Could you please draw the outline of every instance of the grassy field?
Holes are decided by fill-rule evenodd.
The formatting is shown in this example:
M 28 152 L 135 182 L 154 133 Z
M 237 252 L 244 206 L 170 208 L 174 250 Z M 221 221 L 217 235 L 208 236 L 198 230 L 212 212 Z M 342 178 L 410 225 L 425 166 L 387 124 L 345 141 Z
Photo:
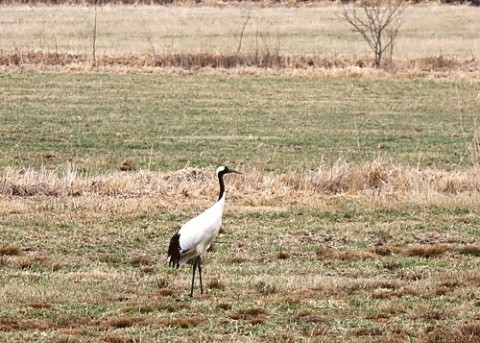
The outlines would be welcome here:
M 465 78 L 453 69 L 440 81 L 432 71 L 426 78 L 404 79 L 371 71 L 352 77 L 308 75 L 308 71 L 281 73 L 251 70 L 247 72 L 123 70 L 72 72 L 69 66 L 47 72 L 38 66 L 29 71 L 7 67 L 0 76 L 0 342 L 361 342 L 479 343 L 480 339 L 480 254 L 479 83 L 475 78 Z M 236 50 L 235 36 L 249 12 L 245 8 L 131 7 L 112 6 L 99 9 L 99 54 L 140 54 L 146 51 Z M 27 7 L 15 6 L 1 9 L 2 39 L 0 48 L 88 53 L 91 7 Z M 412 8 L 398 52 L 402 58 L 430 57 L 437 53 L 465 58 L 478 56 L 478 12 L 475 8 L 426 6 Z M 181 224 L 211 204 L 218 192 L 213 171 L 222 162 L 245 172 L 244 176 L 227 176 L 228 197 L 222 233 L 204 259 L 205 294 L 188 298 L 191 273 L 189 266 L 170 271 L 165 263 L 168 240 Z M 319 48 L 301 41 L 307 31 L 334 50 L 352 56 L 365 53 L 349 37 L 336 38 L 339 29 L 330 8 L 253 9 L 244 49 L 255 49 L 254 38 L 262 36 L 274 47 L 279 41 L 282 51 L 307 54 Z M 114 22 L 130 19 L 137 24 L 113 32 Z M 172 35 L 161 23 L 173 25 L 180 35 Z M 445 35 L 440 35 L 434 21 L 441 20 Z M 315 32 L 317 14 L 322 28 Z
M 478 168 L 476 158 L 477 84 L 469 82 L 344 79 L 295 77 L 122 74 L 13 73 L 1 75 L 2 174 L 0 185 L 0 286 L 0 329 L 4 341 L 104 342 L 223 341 L 250 342 L 477 342 L 480 336 L 479 264 Z M 204 275 L 206 295 L 188 299 L 190 269 L 171 271 L 166 268 L 166 244 L 179 225 L 211 203 L 217 192 L 211 166 L 226 162 L 246 172 L 246 177 L 226 180 L 231 188 L 223 233 L 205 260 Z
M 29 73 L 25 74 L 4 74 L 0 76 L 0 127 L 2 156 L 0 166 L 53 168 L 71 163 L 80 171 L 94 172 L 123 169 L 175 170 L 187 166 L 204 167 L 222 162 L 282 172 L 296 170 L 311 170 L 335 164 L 340 160 L 355 164 L 381 159 L 398 164 L 452 168 L 473 166 L 477 161 L 476 147 L 479 85 L 474 82 L 375 80 L 340 78 L 253 76 L 189 76 L 145 74 L 116 74 Z
M 477 342 L 480 336 L 479 262 L 480 254 L 479 240 L 478 175 L 461 175 L 445 183 L 445 190 L 431 187 L 452 176 L 430 171 L 394 170 L 386 166 L 374 165 L 364 171 L 366 183 L 362 185 L 361 176 L 336 169 L 334 177 L 327 170 L 313 178 L 304 174 L 284 176 L 247 169 L 245 178 L 231 177 L 226 181 L 230 190 L 223 232 L 205 259 L 204 270 L 205 295 L 189 298 L 190 269 L 186 267 L 176 271 L 166 269 L 166 250 L 169 237 L 179 225 L 211 202 L 216 192 L 212 170 L 161 173 L 147 172 L 105 174 L 87 177 L 70 173 L 61 178 L 47 172 L 5 173 L 2 194 L 22 186 L 28 189 L 51 187 L 51 195 L 5 196 L 0 197 L 2 243 L 0 247 L 1 287 L 0 329 L 3 341 L 104 342 L 181 342 L 192 340 L 215 342 L 227 341 L 244 342 Z M 349 192 L 315 191 L 310 185 L 322 185 L 322 180 L 328 184 L 359 184 Z M 389 184 L 403 177 L 410 177 L 410 185 L 424 185 L 418 189 L 405 187 L 403 193 L 389 193 Z

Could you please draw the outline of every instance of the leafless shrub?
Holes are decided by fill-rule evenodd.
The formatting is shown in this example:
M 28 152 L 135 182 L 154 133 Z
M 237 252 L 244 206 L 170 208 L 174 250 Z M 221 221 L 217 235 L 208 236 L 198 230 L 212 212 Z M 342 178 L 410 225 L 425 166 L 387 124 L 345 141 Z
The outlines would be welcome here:
M 355 1 L 348 5 L 344 5 L 341 17 L 361 35 L 374 53 L 375 65 L 378 69 L 381 65 L 385 51 L 390 50 L 390 56 L 393 54 L 394 42 L 404 18 L 404 12 L 406 8 L 403 1 L 395 0 L 364 0 L 362 1 Z

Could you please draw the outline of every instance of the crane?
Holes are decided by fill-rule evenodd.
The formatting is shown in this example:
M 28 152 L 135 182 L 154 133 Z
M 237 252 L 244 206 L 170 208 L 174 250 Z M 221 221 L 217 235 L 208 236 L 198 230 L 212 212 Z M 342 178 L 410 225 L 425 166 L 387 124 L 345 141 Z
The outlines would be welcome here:
M 171 237 L 168 251 L 169 267 L 178 268 L 182 264 L 190 260 L 194 259 L 193 266 L 193 271 L 190 297 L 193 297 L 194 283 L 196 270 L 198 267 L 201 295 L 203 292 L 201 258 L 202 254 L 210 247 L 213 241 L 218 234 L 222 224 L 222 217 L 225 204 L 226 192 L 223 177 L 227 174 L 231 173 L 244 174 L 223 164 L 216 169 L 216 173 L 219 183 L 220 190 L 217 201 L 210 207 L 200 214 L 186 222 L 180 229 L 180 230 Z

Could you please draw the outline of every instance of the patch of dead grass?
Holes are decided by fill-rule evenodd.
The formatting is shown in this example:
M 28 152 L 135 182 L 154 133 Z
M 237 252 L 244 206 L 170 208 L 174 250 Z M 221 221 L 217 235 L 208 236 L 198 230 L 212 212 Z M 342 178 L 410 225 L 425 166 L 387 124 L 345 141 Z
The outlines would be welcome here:
M 232 304 L 228 303 L 224 303 L 226 302 L 222 303 L 219 303 L 216 307 L 216 308 L 224 310 L 231 310 L 232 308 Z
M 331 260 L 352 261 L 374 259 L 376 258 L 376 255 L 368 251 L 358 250 L 359 251 L 353 250 L 346 250 L 342 251 L 329 248 L 325 247 L 318 247 L 315 252 L 318 259 L 325 260 Z
M 176 290 L 169 288 L 160 288 L 155 293 L 157 296 L 162 297 L 174 297 L 178 296 L 180 292 L 177 290 Z
M 318 324 L 327 324 L 328 326 L 329 321 L 326 317 L 322 316 L 317 313 L 310 310 L 302 310 L 295 316 L 295 320 L 299 320 L 305 322 L 305 323 Z
M 172 72 L 193 72 L 198 73 L 203 71 L 221 73 L 272 73 L 295 74 L 298 70 L 311 74 L 359 77 L 371 77 L 375 75 L 382 77 L 418 78 L 429 77 L 450 77 L 453 70 L 464 78 L 477 77 L 475 70 L 479 70 L 479 62 L 474 59 L 467 59 L 461 60 L 440 55 L 402 60 L 398 60 L 394 62 L 395 67 L 388 70 L 381 70 L 374 68 L 373 58 L 366 56 L 360 57 L 315 55 L 287 54 L 271 51 L 267 49 L 248 53 L 213 53 L 209 52 L 152 54 L 148 53 L 137 54 L 97 55 L 96 62 L 96 69 L 113 72 L 124 71 L 135 71 L 156 70 Z M 5 70 L 17 70 L 18 68 L 39 71 L 52 70 L 83 71 L 91 69 L 91 54 L 77 53 L 65 53 L 36 50 L 23 50 L 17 49 L 14 51 L 0 50 L 0 67 Z M 135 161 L 127 160 L 117 167 L 123 171 L 131 171 L 136 169 Z M 372 173 L 368 179 L 374 186 L 382 182 L 382 173 Z M 54 159 L 55 155 L 49 153 L 44 157 L 48 159 Z
M 433 245 L 417 245 L 408 247 L 403 250 L 403 254 L 406 256 L 416 257 L 429 258 L 436 258 L 441 256 L 451 250 L 449 246 L 441 244 L 435 244 Z
M 4 245 L 0 246 L 0 256 L 7 255 L 11 256 L 16 255 L 20 255 L 22 250 L 21 246 L 17 245 Z
M 154 325 L 154 326 L 157 325 L 161 327 L 177 327 L 185 329 L 187 329 L 195 327 L 199 325 L 205 320 L 198 316 L 189 316 L 189 317 L 173 319 L 158 318 L 154 319 L 150 319 L 150 323 Z
M 322 169 L 312 172 L 293 172 L 285 174 L 277 174 L 261 171 L 254 168 L 243 168 L 245 179 L 236 178 L 231 180 L 229 194 L 237 206 L 275 206 L 287 198 L 299 205 L 307 205 L 311 206 L 325 200 L 318 196 L 337 195 L 341 194 L 350 196 L 371 198 L 380 200 L 391 199 L 411 199 L 415 201 L 425 199 L 424 194 L 428 194 L 430 199 L 439 198 L 443 195 L 452 201 L 452 191 L 445 192 L 445 181 L 454 178 L 458 181 L 453 198 L 464 196 L 471 197 L 480 192 L 476 181 L 480 178 L 479 170 L 474 168 L 450 172 L 432 169 L 419 169 L 408 167 L 389 165 L 379 160 L 354 167 L 339 163 L 330 169 Z M 0 195 L 21 197 L 41 196 L 54 197 L 113 197 L 117 196 L 130 197 L 153 197 L 161 199 L 167 199 L 170 207 L 179 202 L 184 202 L 188 194 L 195 194 L 195 199 L 207 201 L 217 192 L 213 169 L 198 169 L 188 168 L 174 172 L 135 171 L 130 173 L 108 173 L 100 175 L 80 175 L 74 169 L 59 173 L 54 170 L 12 169 L 7 168 L 0 175 L 4 181 L 0 189 Z M 190 177 L 194 171 L 196 177 Z M 287 258 L 285 254 L 278 258 Z
M 43 302 L 41 303 L 31 303 L 27 305 L 29 307 L 35 309 L 49 309 L 53 308 L 53 305 L 50 303 Z
M 210 279 L 207 284 L 207 287 L 210 289 L 220 289 L 220 290 L 225 288 L 225 287 L 224 283 L 219 280 L 219 279 L 215 277 L 215 278 Z
M 103 341 L 110 343 L 135 343 L 136 341 L 134 338 L 127 335 L 123 335 L 111 333 L 109 333 L 103 337 Z
M 358 337 L 361 336 L 381 336 L 383 335 L 385 330 L 383 328 L 375 327 L 362 327 L 364 328 L 359 328 L 353 329 L 351 334 Z
M 370 251 L 380 256 L 390 256 L 399 252 L 400 249 L 397 247 L 386 245 L 379 245 L 370 249 Z
M 257 307 L 249 307 L 251 308 L 242 309 L 235 312 L 229 315 L 229 319 L 230 318 L 234 320 L 244 320 L 249 322 L 252 324 L 261 324 L 265 322 L 266 320 L 267 312 L 265 309 Z
M 140 324 L 145 320 L 144 318 L 136 317 L 117 317 L 119 318 L 114 318 L 102 323 L 102 326 L 114 328 L 125 328 Z
M 259 294 L 264 295 L 269 295 L 274 294 L 278 292 L 278 289 L 276 285 L 271 283 L 268 283 L 264 281 L 260 281 L 256 283 L 255 282 L 254 288 Z
M 480 256 L 480 246 L 476 245 L 468 245 L 460 247 L 457 250 L 459 253 L 465 255 Z
M 427 343 L 449 343 L 453 342 L 458 343 L 476 343 L 480 341 L 480 324 L 477 322 L 468 322 L 455 327 L 440 325 L 428 327 L 425 329 L 424 336 L 424 341 Z
M 144 254 L 135 254 L 129 258 L 129 263 L 133 265 L 140 266 L 147 266 L 151 264 L 152 264 L 151 258 Z

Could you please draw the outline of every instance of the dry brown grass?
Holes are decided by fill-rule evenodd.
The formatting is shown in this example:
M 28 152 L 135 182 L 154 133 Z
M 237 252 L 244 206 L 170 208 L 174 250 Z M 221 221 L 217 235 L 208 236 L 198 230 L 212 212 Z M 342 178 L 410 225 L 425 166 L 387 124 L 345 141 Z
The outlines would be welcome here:
M 350 57 L 344 56 L 326 57 L 322 55 L 289 55 L 267 51 L 248 54 L 185 53 L 163 54 L 101 55 L 96 57 L 96 69 L 104 71 L 147 71 L 167 73 L 186 73 L 269 74 L 296 75 L 301 74 L 334 76 L 420 78 L 427 77 L 442 78 L 451 77 L 467 79 L 477 77 L 480 64 L 476 59 L 469 59 L 461 60 L 440 55 L 408 60 L 398 60 L 394 62 L 394 67 L 387 70 L 379 70 L 374 68 L 372 58 L 367 56 L 359 57 Z M 26 50 L 11 52 L 0 50 L 0 68 L 6 71 L 24 70 L 33 71 L 59 71 L 63 70 L 72 71 L 91 71 L 91 63 L 89 54 L 77 54 Z M 135 170 L 135 165 L 130 161 L 125 161 L 118 167 L 122 170 Z M 50 155 L 45 158 L 56 158 Z
M 319 202 L 323 204 L 325 196 L 334 196 L 363 197 L 384 202 L 406 200 L 432 204 L 455 199 L 464 199 L 459 201 L 470 201 L 480 193 L 480 171 L 476 168 L 449 171 L 433 169 L 417 169 L 413 167 L 397 166 L 377 161 L 351 167 L 346 164 L 339 164 L 329 169 L 321 169 L 311 172 L 297 172 L 278 174 L 240 167 L 245 173 L 244 178 L 229 179 L 229 195 L 237 206 L 255 207 L 264 206 L 305 205 L 312 206 Z M 1 211 L 12 213 L 23 212 L 21 206 L 15 201 L 15 197 L 30 198 L 41 196 L 72 199 L 76 197 L 80 199 L 87 197 L 93 200 L 88 202 L 88 206 L 99 209 L 103 206 L 100 201 L 101 197 L 134 199 L 139 198 L 154 198 L 157 206 L 171 207 L 176 203 L 191 198 L 201 205 L 211 200 L 217 191 L 213 168 L 203 169 L 188 168 L 174 172 L 161 172 L 145 171 L 109 173 L 99 175 L 81 174 L 72 169 L 65 172 L 58 172 L 53 170 L 7 169 L 1 172 L 0 195 L 14 198 L 6 202 Z M 131 257 L 131 263 L 149 265 L 148 259 L 140 255 Z M 4 247 L 1 254 L 12 253 L 19 253 L 19 247 Z M 57 205 L 64 207 L 66 203 Z
M 480 171 L 476 168 L 450 171 L 431 169 L 417 169 L 413 167 L 396 166 L 377 161 L 351 167 L 346 164 L 339 164 L 331 168 L 304 173 L 297 172 L 285 174 L 278 174 L 245 168 L 245 178 L 231 179 L 230 184 L 230 192 L 235 199 L 249 204 L 254 199 L 270 198 L 268 202 L 288 195 L 291 203 L 295 194 L 300 196 L 317 194 L 346 195 L 361 195 L 369 197 L 410 197 L 420 195 L 432 196 L 438 194 L 452 195 L 468 194 L 472 195 L 480 192 Z M 163 172 L 141 171 L 130 173 L 110 173 L 99 175 L 87 175 L 79 174 L 72 169 L 63 173 L 50 170 L 16 169 L 8 168 L 1 173 L 0 195 L 9 196 L 18 196 L 22 197 L 43 196 L 65 197 L 78 196 L 123 196 L 134 197 L 143 196 L 194 197 L 204 197 L 216 191 L 217 186 L 211 169 L 186 169 L 174 172 Z M 19 247 L 11 249 L 18 251 Z
M 470 322 L 454 328 L 450 327 L 440 326 L 436 326 L 430 327 L 425 330 L 425 343 L 477 343 L 480 339 L 480 324 L 476 322 Z
M 426 258 L 433 258 L 438 257 L 446 253 L 449 249 L 449 247 L 444 245 L 433 245 L 429 246 L 423 245 L 415 245 L 417 246 L 412 246 L 405 249 L 404 254 L 407 256 L 414 256 Z
M 468 246 L 459 247 L 458 249 L 459 253 L 466 255 L 480 256 L 480 246 L 476 245 L 466 245 Z
M 21 252 L 21 247 L 17 245 L 7 245 L 3 246 L 0 246 L 0 256 L 5 255 L 19 255 Z

